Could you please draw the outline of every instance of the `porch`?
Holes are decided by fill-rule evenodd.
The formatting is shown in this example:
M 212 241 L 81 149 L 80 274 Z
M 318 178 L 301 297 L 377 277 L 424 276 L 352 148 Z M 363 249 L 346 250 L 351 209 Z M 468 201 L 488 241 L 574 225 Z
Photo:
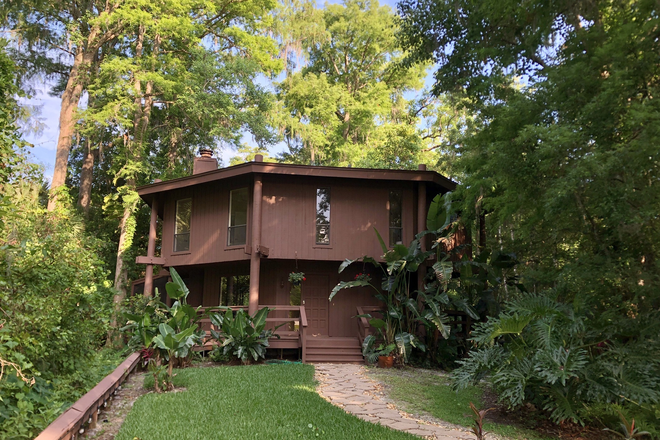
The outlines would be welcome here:
M 359 337 L 341 337 L 324 335 L 310 331 L 305 305 L 297 306 L 273 305 L 259 305 L 259 309 L 266 307 L 273 309 L 266 321 L 267 327 L 274 328 L 281 325 L 275 332 L 274 336 L 269 339 L 269 349 L 295 349 L 299 351 L 299 357 L 303 363 L 321 363 L 325 362 L 340 363 L 364 363 Z M 210 318 L 205 318 L 200 321 L 202 329 L 206 331 L 206 337 L 203 344 L 194 349 L 198 351 L 205 351 L 212 350 L 217 343 L 211 337 L 210 331 L 213 327 Z M 221 312 L 227 309 L 222 309 L 215 307 L 204 307 L 199 312 Z M 248 311 L 248 306 L 231 306 L 230 309 L 235 311 L 240 310 Z

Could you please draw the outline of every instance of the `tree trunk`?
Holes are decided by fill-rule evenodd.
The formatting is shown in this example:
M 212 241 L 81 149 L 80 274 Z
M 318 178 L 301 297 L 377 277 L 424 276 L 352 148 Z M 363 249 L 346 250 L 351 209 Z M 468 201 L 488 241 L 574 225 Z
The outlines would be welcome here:
M 171 131 L 169 146 L 168 151 L 168 170 L 172 171 L 175 169 L 177 156 L 178 145 L 180 144 L 181 130 L 179 126 L 179 119 L 174 117 L 173 123 L 173 127 Z
M 87 148 L 83 161 L 80 179 L 80 188 L 78 202 L 78 206 L 82 209 L 85 219 L 89 219 L 89 214 L 91 199 L 91 191 L 93 180 L 93 170 L 95 158 L 94 157 L 94 152 L 91 148 L 90 141 L 87 139 Z
M 120 305 L 126 296 L 126 285 L 128 280 L 127 269 L 124 264 L 124 256 L 131 243 L 134 230 L 133 214 L 139 200 L 137 196 L 126 199 L 128 194 L 135 195 L 137 175 L 126 179 L 127 193 L 124 197 L 124 212 L 120 226 L 120 234 L 115 273 L 115 285 L 116 293 L 114 299 L 115 311 L 111 326 L 116 329 Z M 153 100 L 152 92 L 153 86 L 152 81 L 148 81 L 143 95 L 140 81 L 136 76 L 134 85 L 135 91 L 135 113 L 133 125 L 133 140 L 126 139 L 126 148 L 129 156 L 128 160 L 134 162 L 140 162 L 142 157 L 143 140 L 148 126 Z M 144 26 L 140 24 L 136 46 L 136 60 L 142 57 L 145 30 Z M 154 54 L 158 53 L 160 39 L 156 35 L 154 49 Z
M 70 72 L 66 87 L 62 95 L 59 125 L 60 128 L 56 150 L 56 160 L 51 184 L 50 195 L 48 205 L 48 211 L 53 211 L 56 206 L 56 193 L 59 188 L 64 185 L 67 173 L 68 161 L 75 124 L 74 115 L 78 108 L 80 98 L 84 88 L 83 76 L 84 78 L 85 61 L 88 56 L 83 47 L 79 47 L 76 52 L 73 65 Z
M 115 346 L 119 335 L 116 332 L 119 327 L 118 322 L 118 318 L 122 303 L 126 296 L 128 279 L 127 272 L 124 263 L 124 258 L 125 254 L 128 249 L 127 241 L 129 236 L 129 230 L 132 230 L 130 223 L 134 208 L 135 203 L 124 205 L 124 212 L 120 224 L 120 232 L 117 257 L 116 262 L 114 286 L 115 288 L 115 294 L 113 299 L 114 307 L 114 311 L 111 323 L 111 327 L 108 337 L 108 341 L 111 346 Z M 134 180 L 131 186 L 135 186 Z
M 90 30 L 85 43 L 77 47 L 73 64 L 70 71 L 66 87 L 62 95 L 59 125 L 59 132 L 56 150 L 56 157 L 48 204 L 48 211 L 53 211 L 56 206 L 57 190 L 65 183 L 72 137 L 75 130 L 75 114 L 79 105 L 80 98 L 88 82 L 93 65 L 99 66 L 93 62 L 98 60 L 97 56 L 101 46 L 110 39 L 114 38 L 111 32 L 101 34 L 99 27 L 93 26 Z

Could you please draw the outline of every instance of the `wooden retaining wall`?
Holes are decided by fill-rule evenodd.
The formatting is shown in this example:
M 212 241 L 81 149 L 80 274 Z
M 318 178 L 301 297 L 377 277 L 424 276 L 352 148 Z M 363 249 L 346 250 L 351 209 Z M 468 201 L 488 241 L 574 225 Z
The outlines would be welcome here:
M 118 388 L 135 368 L 140 361 L 140 353 L 133 353 L 124 360 L 111 374 L 107 376 L 92 389 L 77 401 L 46 428 L 35 440 L 74 440 L 83 428 L 95 428 L 100 409 L 106 405 Z

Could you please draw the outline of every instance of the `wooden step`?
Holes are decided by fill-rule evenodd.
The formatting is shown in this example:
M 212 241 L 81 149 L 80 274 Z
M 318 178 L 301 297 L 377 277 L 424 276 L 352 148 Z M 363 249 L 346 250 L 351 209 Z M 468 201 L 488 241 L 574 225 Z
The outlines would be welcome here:
M 364 363 L 358 337 L 348 337 L 308 336 L 306 339 L 306 362 L 348 363 Z
M 347 348 L 351 348 L 355 347 L 359 349 L 360 347 L 359 341 L 357 337 L 349 338 L 351 337 L 330 337 L 320 338 L 308 337 L 306 340 L 306 347 L 328 347 Z
M 306 363 L 353 363 L 364 364 L 364 360 L 362 356 L 344 357 L 340 359 L 323 355 L 308 355 L 306 359 Z
M 335 356 L 351 355 L 355 355 L 362 356 L 361 350 L 357 349 L 347 349 L 339 348 L 341 349 L 332 348 L 334 349 L 320 348 L 308 348 L 306 352 L 308 356 L 309 355 L 320 355 L 331 354 Z

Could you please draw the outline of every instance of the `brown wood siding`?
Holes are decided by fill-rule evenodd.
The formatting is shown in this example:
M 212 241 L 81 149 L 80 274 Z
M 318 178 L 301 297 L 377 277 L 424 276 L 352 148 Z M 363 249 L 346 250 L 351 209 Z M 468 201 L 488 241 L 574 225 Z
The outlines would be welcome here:
M 354 279 L 355 275 L 361 272 L 373 274 L 373 285 L 380 285 L 382 273 L 370 265 L 364 266 L 357 264 L 338 274 L 339 262 L 319 262 L 299 261 L 297 270 L 294 260 L 269 260 L 262 259 L 259 304 L 289 305 L 289 293 L 291 288 L 288 278 L 289 273 L 294 271 L 303 272 L 310 277 L 302 285 L 303 298 L 306 302 L 306 291 L 313 287 L 308 282 L 319 281 L 322 277 L 327 279 L 327 288 L 325 294 L 317 292 L 319 297 L 328 298 L 332 289 L 341 280 L 346 281 Z M 370 287 L 343 290 L 337 294 L 331 303 L 327 304 L 328 327 L 327 332 L 328 336 L 343 337 L 352 337 L 357 336 L 357 323 L 355 318 L 357 306 L 379 305 L 374 295 L 375 291 Z M 272 317 L 286 317 L 287 312 L 273 312 Z M 308 311 L 308 321 L 310 316 Z
M 167 266 L 183 266 L 197 264 L 204 264 L 242 260 L 249 260 L 249 255 L 245 251 L 245 246 L 227 247 L 227 232 L 229 212 L 229 195 L 231 190 L 247 187 L 251 194 L 251 183 L 243 179 L 220 184 L 219 182 L 174 192 L 171 197 L 167 199 L 163 210 L 162 255 L 167 261 Z M 192 207 L 190 241 L 190 249 L 186 252 L 173 253 L 173 241 L 175 218 L 175 207 L 176 201 L 185 198 L 192 198 Z M 247 246 L 250 242 L 250 228 L 248 223 L 247 230 Z M 250 217 L 250 209 L 248 204 L 248 220 Z
M 339 180 L 311 179 L 302 184 L 299 179 L 274 179 L 270 176 L 264 177 L 262 244 L 269 248 L 269 258 L 297 258 L 301 260 L 341 261 L 347 258 L 355 258 L 366 255 L 380 257 L 383 253 L 374 230 L 376 228 L 387 244 L 389 235 L 389 213 L 388 208 L 390 189 L 401 189 L 403 193 L 403 241 L 408 242 L 414 237 L 413 214 L 416 205 L 413 195 L 413 184 L 405 182 L 348 182 Z M 315 223 L 316 191 L 318 187 L 330 188 L 331 197 L 330 222 L 330 245 L 317 245 L 315 241 Z
M 387 245 L 389 242 L 389 191 L 395 189 L 402 190 L 402 211 L 403 243 L 408 244 L 417 232 L 417 183 L 400 181 L 374 181 L 264 175 L 262 206 L 262 245 L 269 248 L 269 259 L 291 259 L 321 261 L 341 261 L 367 255 L 377 258 L 383 253 L 373 228 L 378 229 Z M 253 176 L 249 176 L 205 184 L 172 192 L 163 204 L 162 255 L 167 260 L 167 266 L 181 266 L 250 260 L 245 246 L 227 247 L 229 196 L 230 190 L 247 187 L 251 199 L 252 183 L 246 179 Z M 330 245 L 316 245 L 315 240 L 315 226 L 316 190 L 320 187 L 331 188 L 331 232 Z M 190 251 L 173 253 L 173 242 L 176 200 L 192 198 Z M 247 227 L 247 249 L 251 244 L 250 223 Z M 435 195 L 435 191 L 428 191 L 427 196 L 429 203 Z M 252 218 L 249 200 L 248 219 Z

